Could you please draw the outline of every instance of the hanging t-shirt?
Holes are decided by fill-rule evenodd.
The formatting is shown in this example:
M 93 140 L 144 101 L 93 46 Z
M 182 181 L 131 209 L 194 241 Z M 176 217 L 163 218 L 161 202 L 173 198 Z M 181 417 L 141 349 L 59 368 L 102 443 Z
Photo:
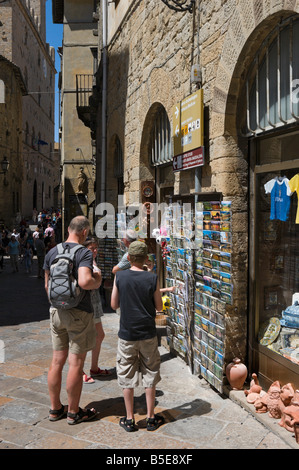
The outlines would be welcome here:
M 286 221 L 289 215 L 291 191 L 289 185 L 289 180 L 285 176 L 282 180 L 274 178 L 265 184 L 264 186 L 266 194 L 271 194 L 271 207 L 270 220 L 277 220 Z
M 299 201 L 299 174 L 296 174 L 289 182 L 289 186 L 292 193 L 296 191 L 298 199 Z M 299 222 L 299 203 L 297 206 L 296 220 L 296 224 L 298 224 Z

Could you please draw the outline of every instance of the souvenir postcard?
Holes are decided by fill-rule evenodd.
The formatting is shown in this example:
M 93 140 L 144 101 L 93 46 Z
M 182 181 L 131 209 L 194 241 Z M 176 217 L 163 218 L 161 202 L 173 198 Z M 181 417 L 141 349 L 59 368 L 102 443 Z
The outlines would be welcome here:
M 231 294 L 233 290 L 233 288 L 232 284 L 227 283 L 223 282 L 221 284 L 221 292 L 223 292 Z
M 231 201 L 222 201 L 220 205 L 220 210 L 222 211 L 226 211 L 226 212 L 231 210 Z
M 203 203 L 201 202 L 197 202 L 195 205 L 196 211 L 201 212 L 199 211 L 203 211 Z
M 204 248 L 202 251 L 203 258 L 204 257 L 210 259 L 212 255 L 212 250 L 210 249 Z
M 210 202 L 212 210 L 218 210 L 216 211 L 220 210 L 221 204 L 219 201 L 211 201 L 211 204 Z
M 211 272 L 212 270 L 212 275 L 213 279 L 217 279 L 220 280 L 220 271 L 219 273 L 218 269 L 212 269 Z M 219 261 L 215 261 L 215 263 L 219 263 Z
M 227 211 L 221 211 L 220 214 L 220 218 L 223 223 L 226 222 L 230 222 L 231 220 L 231 212 Z
M 231 281 L 231 274 L 227 272 L 223 271 L 221 271 L 220 274 L 220 278 L 223 283 L 230 283 Z
M 207 239 L 203 239 L 203 248 L 210 249 L 210 251 L 213 247 L 212 248 L 212 244 L 211 240 Z
M 203 256 L 203 263 L 204 267 L 211 268 L 212 268 L 212 261 L 211 259 L 205 258 Z
M 211 211 L 212 209 L 212 203 L 207 201 L 205 202 L 203 202 L 204 211 Z
M 220 280 L 214 279 L 212 277 L 211 282 L 211 287 L 216 290 L 218 291 L 222 290 L 222 284 Z
M 209 220 L 204 220 L 203 223 L 203 230 L 211 230 L 211 223 L 213 223 Z
M 210 277 L 211 279 L 212 275 L 212 269 L 210 268 L 204 267 L 204 276 L 206 277 Z
M 231 233 L 229 232 L 220 232 L 220 237 L 221 243 L 231 243 L 231 238 L 232 240 Z
M 216 270 L 218 271 L 220 268 L 220 261 L 218 261 L 213 259 L 211 260 L 212 266 L 213 271 L 217 271 Z M 214 277 L 218 278 L 218 276 L 216 273 Z
M 221 232 L 211 231 L 213 230 L 203 230 L 203 236 L 204 240 L 219 241 L 221 240 Z
M 203 220 L 206 221 L 210 221 L 211 219 L 211 212 L 209 211 L 204 211 L 203 214 Z
M 221 292 L 220 296 L 221 300 L 222 300 L 227 303 L 231 305 L 232 305 L 232 295 L 228 293 L 224 292 Z
M 220 268 L 222 272 L 221 274 L 226 273 L 230 274 L 231 270 L 231 264 L 226 262 L 222 262 L 221 260 L 220 264 Z
M 222 252 L 226 252 L 231 253 L 231 244 L 223 243 L 222 243 L 220 245 L 220 251 Z M 221 232 L 224 233 L 226 232 Z
M 227 252 L 220 252 L 220 259 L 222 262 L 231 263 L 231 253 Z
M 218 221 L 210 221 L 210 230 L 214 231 L 218 231 L 218 233 L 221 229 L 222 231 L 222 224 Z
M 213 260 L 220 260 L 221 258 L 221 252 L 217 250 L 212 250 L 211 252 L 211 256 Z
M 212 210 L 210 214 L 211 214 L 211 220 L 214 221 L 220 221 L 220 211 L 218 210 Z
M 221 222 L 221 231 L 230 232 L 230 223 L 228 222 Z

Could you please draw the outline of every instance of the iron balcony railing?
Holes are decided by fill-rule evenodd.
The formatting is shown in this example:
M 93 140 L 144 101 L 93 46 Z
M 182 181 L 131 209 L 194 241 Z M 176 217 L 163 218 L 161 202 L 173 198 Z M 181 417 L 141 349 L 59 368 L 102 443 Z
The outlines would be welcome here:
M 94 75 L 90 74 L 77 74 L 76 77 L 76 88 L 77 104 L 77 108 L 84 108 L 89 107 L 89 99 L 92 94 L 93 90 L 94 82 Z

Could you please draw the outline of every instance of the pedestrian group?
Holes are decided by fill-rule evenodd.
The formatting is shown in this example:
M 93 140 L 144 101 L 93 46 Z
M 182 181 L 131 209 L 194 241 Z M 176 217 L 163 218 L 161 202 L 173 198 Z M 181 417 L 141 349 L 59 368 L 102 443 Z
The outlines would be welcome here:
M 70 249 L 79 244 L 81 248 L 75 252 L 73 272 L 84 295 L 77 306 L 70 309 L 54 308 L 50 303 L 50 327 L 53 351 L 52 359 L 48 374 L 48 389 L 50 401 L 49 420 L 54 422 L 66 417 L 68 425 L 73 425 L 96 418 L 98 414 L 94 408 L 80 408 L 80 401 L 83 384 L 95 383 L 95 378 L 112 375 L 110 370 L 100 368 L 98 364 L 101 348 L 105 335 L 102 323 L 103 311 L 100 289 L 102 282 L 101 272 L 96 263 L 98 248 L 97 238 L 90 235 L 90 225 L 87 217 L 79 216 L 72 219 L 69 225 L 67 239 L 62 242 L 61 229 L 61 219 L 59 211 L 42 211 L 38 213 L 35 208 L 33 212 L 33 221 L 37 223 L 36 229 L 32 232 L 25 221 L 21 221 L 19 230 L 13 229 L 10 234 L 3 226 L 0 241 L 0 268 L 3 272 L 3 257 L 9 254 L 12 272 L 19 272 L 19 263 L 24 263 L 26 272 L 31 273 L 33 255 L 37 258 L 37 276 L 44 279 L 47 295 L 49 285 L 50 267 L 57 255 L 57 244 Z M 137 241 L 135 232 L 129 230 L 122 241 L 126 251 L 119 263 L 113 268 L 114 282 L 111 298 L 111 307 L 120 313 L 116 367 L 118 382 L 123 391 L 126 414 L 118 423 L 128 432 L 133 432 L 138 430 L 134 417 L 134 390 L 139 384 L 139 374 L 145 389 L 147 412 L 147 430 L 153 431 L 165 422 L 163 416 L 154 414 L 156 385 L 160 380 L 160 358 L 155 320 L 156 311 L 161 311 L 163 307 L 158 277 L 152 270 L 152 261 L 148 257 L 147 245 L 141 241 Z M 62 371 L 67 360 L 69 366 L 67 374 L 67 390 L 68 404 L 62 404 L 60 398 L 62 382 Z M 91 351 L 91 361 L 88 374 L 84 370 L 87 351 Z

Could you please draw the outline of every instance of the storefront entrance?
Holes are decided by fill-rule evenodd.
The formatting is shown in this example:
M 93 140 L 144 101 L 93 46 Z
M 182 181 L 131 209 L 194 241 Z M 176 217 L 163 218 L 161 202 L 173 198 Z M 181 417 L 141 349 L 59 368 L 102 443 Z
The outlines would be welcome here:
M 253 223 L 251 227 L 251 278 L 252 282 L 250 294 L 252 319 L 251 342 L 253 357 L 253 369 L 259 371 L 260 379 L 268 385 L 277 379 L 284 384 L 290 382 L 299 388 L 299 228 L 297 186 L 299 190 L 299 129 L 273 136 L 256 138 L 251 143 L 251 194 Z

